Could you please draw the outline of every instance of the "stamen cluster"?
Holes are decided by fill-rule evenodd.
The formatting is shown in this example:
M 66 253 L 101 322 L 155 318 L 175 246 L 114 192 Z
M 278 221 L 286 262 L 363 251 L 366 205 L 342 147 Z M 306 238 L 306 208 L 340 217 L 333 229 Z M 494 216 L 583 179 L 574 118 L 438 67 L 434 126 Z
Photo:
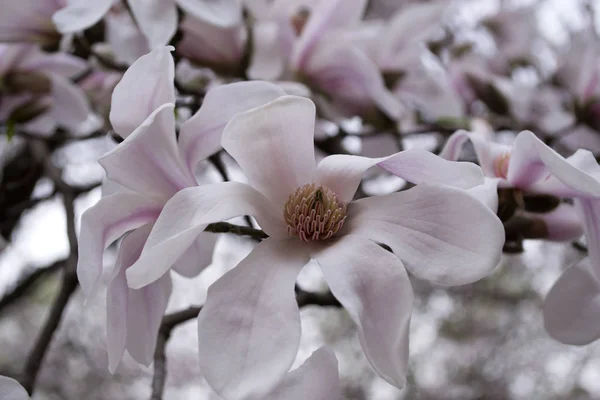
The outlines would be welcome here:
M 305 242 L 312 240 L 325 240 L 330 238 L 338 232 L 342 227 L 346 218 L 346 212 L 347 206 L 338 200 L 337 196 L 332 190 L 325 186 L 310 183 L 297 188 L 289 197 L 284 207 L 284 218 L 288 228 L 288 232 L 291 236 L 298 237 Z

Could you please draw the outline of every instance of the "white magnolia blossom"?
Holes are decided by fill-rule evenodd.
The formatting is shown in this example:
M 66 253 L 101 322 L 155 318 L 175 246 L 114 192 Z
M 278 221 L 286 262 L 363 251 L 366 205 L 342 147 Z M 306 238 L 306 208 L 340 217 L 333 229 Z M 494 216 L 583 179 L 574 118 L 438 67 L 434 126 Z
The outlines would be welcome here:
M 4 376 L 0 376 L 0 399 L 5 400 L 29 400 L 30 398 L 24 388 L 15 380 Z

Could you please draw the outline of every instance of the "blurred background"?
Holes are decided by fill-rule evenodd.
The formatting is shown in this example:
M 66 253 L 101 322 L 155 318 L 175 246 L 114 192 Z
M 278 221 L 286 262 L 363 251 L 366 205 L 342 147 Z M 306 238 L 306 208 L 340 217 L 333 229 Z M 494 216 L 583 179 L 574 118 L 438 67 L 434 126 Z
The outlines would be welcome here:
M 525 240 L 515 253 L 506 253 L 492 276 L 473 285 L 445 288 L 412 278 L 416 301 L 412 319 L 410 368 L 407 388 L 399 391 L 374 375 L 361 351 L 352 321 L 342 309 L 311 306 L 302 309 L 303 339 L 296 366 L 323 344 L 330 344 L 338 357 L 347 400 L 505 399 L 600 399 L 600 343 L 580 348 L 557 343 L 544 331 L 542 317 L 543 298 L 562 271 L 576 262 L 587 262 L 585 248 L 577 244 Z M 592 48 L 600 47 L 596 37 L 600 23 L 600 1 L 548 0 L 517 1 L 457 0 L 455 10 L 442 18 L 427 41 L 432 55 L 441 45 L 452 54 L 440 54 L 448 78 L 454 70 L 469 71 L 479 99 L 468 107 L 504 138 L 513 136 L 525 127 L 537 128 L 536 133 L 551 139 L 556 149 L 568 155 L 580 147 L 600 153 L 600 132 L 595 119 L 575 107 L 568 85 L 560 81 L 562 68 L 569 60 L 583 68 L 586 63 L 600 64 L 600 59 L 583 57 L 579 33 L 593 31 Z M 65 207 L 55 184 L 44 172 L 47 160 L 61 173 L 64 181 L 76 189 L 75 214 L 77 224 L 82 212 L 100 198 L 103 172 L 95 160 L 116 145 L 114 139 L 104 134 L 89 135 L 81 140 L 46 140 L 50 151 L 43 160 L 28 143 L 29 137 L 18 133 L 12 140 L 0 135 L 0 375 L 18 376 L 61 285 L 60 271 L 69 255 Z M 95 400 L 150 398 L 152 370 L 126 358 L 114 376 L 107 369 L 104 293 L 86 304 L 78 291 L 69 302 L 41 369 L 34 400 L 84 399 Z M 167 346 L 168 375 L 164 399 L 217 399 L 205 385 L 198 369 L 196 323 L 194 319 L 174 329 Z M 168 312 L 203 304 L 208 285 L 245 256 L 255 243 L 250 239 L 221 234 L 211 267 L 195 279 L 176 279 Z M 426 96 L 442 99 L 437 87 L 424 78 L 423 87 L 416 78 L 400 89 L 405 106 L 426 113 L 447 106 L 436 105 L 420 108 Z M 323 142 L 330 146 L 332 140 L 347 151 L 372 155 L 388 148 L 394 137 L 375 138 L 341 137 L 334 132 Z M 403 147 L 439 149 L 447 133 L 422 128 L 419 134 L 401 137 Z M 419 1 L 399 0 L 371 0 L 366 19 L 384 19 Z M 384 175 L 373 175 L 361 187 L 366 195 L 394 190 L 405 183 Z M 317 267 L 309 265 L 301 274 L 300 287 L 313 291 L 327 290 Z M 234 180 L 239 172 L 226 156 L 223 160 Z M 411 116 L 404 126 L 423 127 L 423 121 Z M 111 246 L 104 261 L 114 261 L 115 249 Z M 465 112 L 460 106 L 449 132 Z M 349 132 L 360 121 L 346 121 Z M 207 164 L 207 171 L 218 179 L 217 171 Z M 450 103 L 466 99 L 455 95 Z M 433 26 L 417 26 L 417 32 Z M 471 55 L 460 58 L 461 50 Z

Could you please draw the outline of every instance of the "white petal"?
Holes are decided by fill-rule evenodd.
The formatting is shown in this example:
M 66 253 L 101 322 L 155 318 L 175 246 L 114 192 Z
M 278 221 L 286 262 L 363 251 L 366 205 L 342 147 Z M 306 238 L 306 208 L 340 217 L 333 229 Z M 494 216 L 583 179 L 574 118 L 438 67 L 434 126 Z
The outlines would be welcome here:
M 283 96 L 265 105 L 236 116 L 227 126 L 223 134 L 222 145 L 238 163 L 248 178 L 251 185 L 261 192 L 278 207 L 283 207 L 288 197 L 297 187 L 310 182 L 315 168 L 314 146 L 315 106 L 309 99 L 295 96 Z
M 585 199 L 575 199 L 575 204 L 579 211 L 581 219 L 584 225 L 584 230 L 586 237 L 586 241 L 588 245 L 588 255 L 596 274 L 600 277 L 600 200 L 598 199 L 591 200 Z
M 206 232 L 201 232 L 195 241 L 177 261 L 173 267 L 173 270 L 185 277 L 192 278 L 198 275 L 201 271 L 212 263 L 214 247 L 218 238 L 217 234 Z
M 301 331 L 299 312 L 295 297 L 294 286 L 299 272 L 309 260 L 309 256 L 302 251 L 300 242 L 293 239 L 282 240 L 268 239 L 259 244 L 240 264 L 209 287 L 206 302 L 199 316 L 198 327 L 201 371 L 208 384 L 221 396 L 230 400 L 244 399 L 249 397 L 262 398 L 285 376 L 295 359 L 299 344 Z
M 576 264 L 567 269 L 554 285 L 546 297 L 544 305 L 544 325 L 549 334 L 555 339 L 567 344 L 583 345 L 591 343 L 600 337 L 600 279 L 587 264 Z
M 177 0 L 177 2 L 181 8 L 194 17 L 216 26 L 226 28 L 240 24 L 242 19 L 242 9 L 240 1 L 234 0 L 223 1 L 219 0 Z
M 545 144 L 529 131 L 523 131 L 515 139 L 508 169 L 508 179 L 510 183 L 518 187 L 526 187 L 547 178 L 548 174 L 552 174 L 557 179 L 569 188 L 579 192 L 584 196 L 600 196 L 600 181 L 571 163 Z
M 351 232 L 366 236 L 375 241 L 389 245 L 410 271 L 417 277 L 445 285 L 458 285 L 474 282 L 490 274 L 500 260 L 501 251 L 505 238 L 503 225 L 493 212 L 485 205 L 464 191 L 444 186 L 417 185 L 413 188 L 402 192 L 359 200 L 350 204 L 348 220 Z
M 105 170 L 109 179 L 139 193 L 166 201 L 176 192 L 182 188 L 196 185 L 195 177 L 184 166 L 179 154 L 175 133 L 175 119 L 173 111 L 174 104 L 168 103 L 157 108 L 136 130 L 114 149 L 100 158 L 99 162 Z
M 86 210 L 82 216 L 79 240 L 79 256 L 77 268 L 78 279 L 85 295 L 89 297 L 95 290 L 102 271 L 102 261 L 103 253 L 109 244 L 127 232 L 155 220 L 159 215 L 162 205 L 154 200 L 132 193 L 119 193 L 101 199 L 97 204 Z
M 409 351 L 409 340 L 408 336 L 413 299 L 413 291 L 402 262 L 394 255 L 364 237 L 353 235 L 346 235 L 312 256 L 318 261 L 322 268 L 324 276 L 333 294 L 344 306 L 358 326 L 361 345 L 372 366 L 385 380 L 399 388 L 405 386 Z
M 240 82 L 222 85 L 208 91 L 199 110 L 194 116 L 184 123 L 181 129 L 179 140 L 180 151 L 191 171 L 195 171 L 197 164 L 204 159 L 220 150 L 222 134 L 226 125 L 235 115 L 265 104 L 286 94 L 283 90 L 276 86 L 267 82 L 251 81 L 249 82 Z
M 174 62 L 170 52 L 174 49 L 168 46 L 157 48 L 151 52 L 139 58 L 125 73 L 113 92 L 111 104 L 110 119 L 113 128 L 121 137 L 126 138 L 139 126 L 160 106 L 166 103 L 175 103 L 174 76 Z
M 432 153 L 422 149 L 411 149 L 386 157 L 372 158 L 350 155 L 334 155 L 326 157 L 318 164 L 315 175 L 315 181 L 332 189 L 342 201 L 347 202 L 351 200 L 365 172 L 370 168 L 376 165 L 395 175 L 414 183 L 443 184 L 465 189 L 474 187 L 484 183 L 483 175 L 480 169 L 472 163 L 465 163 L 451 162 L 437 156 Z
M 175 0 L 148 1 L 144 0 L 127 0 L 139 27 L 148 40 L 149 45 L 151 49 L 161 46 L 167 45 L 177 30 L 177 9 L 175 4 Z
M 245 184 L 234 182 L 226 182 L 185 189 L 177 193 L 172 199 L 167 202 L 156 223 L 139 260 L 127 271 L 128 285 L 133 288 L 140 288 L 152 282 L 162 276 L 182 255 L 194 242 L 209 223 L 221 221 L 244 215 L 251 215 L 255 217 L 262 228 L 271 236 L 288 237 L 287 231 L 283 222 L 283 212 L 278 208 L 274 208 L 269 201 L 262 194 Z
M 475 186 L 466 190 L 468 193 L 480 201 L 487 206 L 495 213 L 497 212 L 498 208 L 498 201 L 499 203 L 497 188 L 498 184 L 498 180 L 486 177 L 484 183 L 481 185 Z
M 285 58 L 280 41 L 280 36 L 279 23 L 272 21 L 264 21 L 256 24 L 253 29 L 253 50 L 250 65 L 247 72 L 249 77 L 253 79 L 277 80 L 282 74 L 285 67 Z
M 53 15 L 52 19 L 58 31 L 64 34 L 77 32 L 88 28 L 97 23 L 108 11 L 112 5 L 113 0 L 96 0 L 92 1 L 86 0 L 69 0 L 67 6 L 58 11 Z
M 4 376 L 0 376 L 0 398 L 3 400 L 28 400 L 30 399 L 27 393 L 23 387 L 15 380 Z
M 287 374 L 281 383 L 263 400 L 303 400 L 307 399 L 314 400 L 336 400 L 341 399 L 341 389 L 339 380 L 338 363 L 334 353 L 326 347 L 322 347 L 317 350 L 297 369 Z
M 107 287 L 107 347 L 110 372 L 114 374 L 121 360 L 125 350 L 127 340 L 128 326 L 128 303 L 130 290 L 127 285 L 125 270 L 136 261 L 151 230 L 153 224 L 149 223 L 133 231 L 126 236 L 120 244 L 119 251 L 115 265 L 112 278 Z
M 51 97 L 52 95 L 52 104 L 49 112 L 59 126 L 65 128 L 73 134 L 79 133 L 84 127 L 84 123 L 90 119 L 92 112 L 87 97 L 81 88 L 73 83 L 67 78 L 57 75 L 49 75 L 52 82 Z

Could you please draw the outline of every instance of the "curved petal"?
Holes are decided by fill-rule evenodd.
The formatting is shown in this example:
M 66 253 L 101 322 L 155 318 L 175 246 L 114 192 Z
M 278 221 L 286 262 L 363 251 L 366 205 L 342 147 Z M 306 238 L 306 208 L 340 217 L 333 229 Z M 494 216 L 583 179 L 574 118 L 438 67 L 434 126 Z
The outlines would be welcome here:
M 467 194 L 468 193 L 487 206 L 491 210 L 496 213 L 498 209 L 498 203 L 499 203 L 497 187 L 498 187 L 498 180 L 486 177 L 482 185 L 475 186 L 466 190 Z
M 440 157 L 453 161 L 458 160 L 463 147 L 467 140 L 471 141 L 475 150 L 480 165 L 485 175 L 491 178 L 498 177 L 507 178 L 499 175 L 495 164 L 500 157 L 508 156 L 511 150 L 510 146 L 493 142 L 482 137 L 478 134 L 469 132 L 460 129 L 449 137 L 444 147 L 440 153 Z
M 374 241 L 387 244 L 415 276 L 444 285 L 459 285 L 474 282 L 490 274 L 499 262 L 505 238 L 503 225 L 497 217 L 487 206 L 464 191 L 445 186 L 418 185 L 412 189 L 388 195 L 362 199 L 350 204 L 347 219 L 351 233 L 365 235 Z
M 176 142 L 175 129 L 174 104 L 168 103 L 156 109 L 136 130 L 114 149 L 101 157 L 99 162 L 105 170 L 109 179 L 142 194 L 155 197 L 165 201 L 182 188 L 196 185 L 196 180 L 183 165 Z
M 359 23 L 365 11 L 367 4 L 367 0 L 333 0 L 329 1 L 320 1 L 315 8 L 311 10 L 311 14 L 294 49 L 292 57 L 292 62 L 298 69 L 302 69 L 307 58 L 318 41 L 323 38 L 326 32 L 338 28 L 350 26 Z
M 480 168 L 471 163 L 453 162 L 443 159 L 428 151 L 421 149 L 410 149 L 386 157 L 376 158 L 370 158 L 352 155 L 332 155 L 325 158 L 318 164 L 315 174 L 315 182 L 323 184 L 333 190 L 343 202 L 350 202 L 365 172 L 370 168 L 376 165 L 391 173 L 416 184 L 424 183 L 433 184 L 443 184 L 464 189 L 469 189 L 484 183 L 483 175 Z
M 227 28 L 240 24 L 242 21 L 242 9 L 240 1 L 236 0 L 231 1 L 209 0 L 177 0 L 177 2 L 182 9 L 194 17 L 218 27 Z
M 28 400 L 30 399 L 25 389 L 15 380 L 11 378 L 3 376 L 0 376 L 0 397 L 4 400 Z
M 115 61 L 122 64 L 131 65 L 141 57 L 147 54 L 150 49 L 146 38 L 139 29 L 128 11 L 124 10 L 121 12 L 112 12 L 107 14 L 105 18 L 105 41 L 110 47 L 113 53 Z M 169 71 L 167 66 L 163 71 Z M 163 61 L 168 61 L 165 56 Z M 138 87 L 137 90 L 145 90 Z M 164 102 L 170 102 L 167 98 Z
M 338 363 L 334 353 L 329 348 L 322 347 L 317 350 L 297 369 L 287 374 L 283 381 L 263 400 L 302 400 L 306 399 L 315 400 L 334 400 L 341 399 L 342 392 L 339 380 Z
M 576 264 L 567 269 L 554 285 L 546 297 L 544 305 L 544 325 L 549 334 L 555 339 L 565 344 L 583 345 L 591 343 L 600 337 L 600 280 L 590 267 L 585 264 Z
M 51 1 L 25 0 L 24 1 L 14 2 L 8 1 L 2 2 L 2 11 L 0 14 L 0 42 L 7 42 L 20 43 L 31 42 L 43 44 L 55 44 L 60 39 L 52 22 L 52 15 L 62 7 L 58 2 Z
M 168 44 L 176 32 L 178 23 L 177 10 L 174 0 L 149 1 L 143 0 L 127 0 L 137 23 L 140 29 L 147 39 L 151 49 Z
M 272 207 L 271 203 L 259 192 L 247 185 L 235 182 L 226 182 L 185 189 L 176 194 L 172 199 L 168 201 L 156 223 L 139 260 L 127 272 L 128 285 L 133 288 L 140 288 L 160 278 L 185 252 L 194 242 L 209 223 L 221 221 L 244 215 L 251 215 L 255 217 L 263 229 L 271 236 L 286 237 L 288 236 L 280 209 Z
M 354 235 L 347 235 L 342 237 L 332 245 L 311 254 L 319 263 L 332 292 L 343 305 L 358 326 L 359 337 L 363 350 L 374 369 L 388 382 L 399 388 L 405 386 L 409 351 L 409 329 L 413 298 L 413 291 L 403 264 L 397 257 L 366 238 Z
M 162 205 L 155 200 L 147 198 L 135 193 L 118 193 L 104 198 L 83 213 L 81 220 L 81 228 L 79 238 L 79 256 L 77 268 L 77 275 L 85 296 L 90 297 L 95 290 L 102 271 L 102 263 L 103 253 L 110 243 L 126 233 L 156 219 L 161 211 Z
M 121 137 L 126 138 L 144 122 L 158 107 L 166 103 L 175 103 L 174 74 L 174 62 L 170 53 L 174 48 L 170 46 L 157 47 L 151 52 L 139 58 L 125 73 L 113 91 L 111 104 L 110 119 L 113 128 Z
M 286 94 L 280 87 L 267 82 L 252 81 L 248 82 L 238 82 L 219 86 L 208 91 L 198 112 L 182 125 L 179 140 L 180 151 L 190 171 L 194 171 L 199 162 L 220 150 L 222 134 L 226 125 L 235 115 L 263 105 Z
M 528 131 L 522 131 L 515 140 L 508 168 L 508 181 L 516 187 L 526 187 L 547 178 L 550 173 L 563 184 L 585 196 L 600 197 L 600 181 L 569 162 L 555 151 L 546 145 L 532 133 Z
M 277 80 L 282 74 L 285 67 L 285 58 L 279 36 L 279 26 L 277 22 L 273 21 L 266 21 L 255 24 L 252 31 L 253 37 L 253 50 L 250 65 L 247 72 L 248 76 L 253 79 Z
M 315 104 L 307 98 L 285 95 L 267 104 L 239 115 L 232 119 L 223 132 L 222 144 L 242 168 L 252 186 L 261 192 L 278 207 L 283 207 L 290 194 L 301 185 L 309 183 L 315 168 L 314 146 Z
M 589 200 L 587 199 L 575 199 L 575 204 L 579 212 L 584 225 L 584 230 L 588 247 L 588 255 L 594 270 L 597 276 L 600 277 L 600 199 Z
M 205 232 L 201 232 L 198 236 L 196 240 L 177 261 L 173 267 L 174 271 L 183 276 L 188 278 L 192 278 L 198 275 L 201 271 L 212 263 L 214 248 L 218 238 L 217 234 Z
M 52 19 L 57 28 L 57 30 L 63 34 L 78 32 L 92 26 L 102 19 L 102 18 L 108 11 L 113 4 L 113 0 L 97 0 L 93 1 L 85 0 L 71 0 L 67 2 L 67 6 L 61 9 L 54 14 Z
M 198 327 L 201 371 L 208 384 L 222 397 L 233 400 L 264 396 L 285 376 L 295 359 L 298 349 L 301 331 L 299 311 L 295 298 L 294 285 L 299 272 L 310 259 L 294 239 L 283 240 L 267 239 L 259 244 L 240 264 L 209 287 L 206 302 L 199 316 Z
M 373 109 L 379 109 L 391 119 L 398 119 L 402 112 L 402 107 L 399 101 L 386 87 L 380 71 L 376 64 L 357 48 L 353 46 L 348 46 L 336 38 L 329 38 L 318 45 L 309 59 L 303 67 L 294 67 L 308 77 L 310 82 L 326 93 L 347 113 L 370 114 Z

